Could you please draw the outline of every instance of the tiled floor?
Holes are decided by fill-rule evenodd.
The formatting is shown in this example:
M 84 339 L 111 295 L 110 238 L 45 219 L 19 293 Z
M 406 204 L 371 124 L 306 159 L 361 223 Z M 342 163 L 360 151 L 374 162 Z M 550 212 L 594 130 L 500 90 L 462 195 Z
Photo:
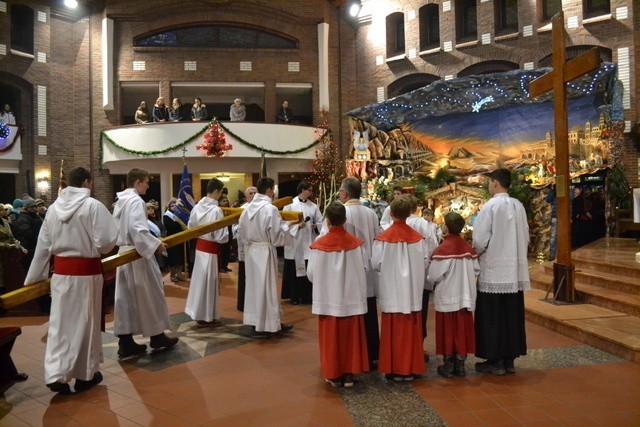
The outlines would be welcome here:
M 104 382 L 88 392 L 66 396 L 54 395 L 43 383 L 43 363 L 47 317 L 0 317 L 0 326 L 18 325 L 24 333 L 18 338 L 12 354 L 16 365 L 31 376 L 27 382 L 15 384 L 0 399 L 0 426 L 49 425 L 133 426 L 138 425 L 193 426 L 198 425 L 243 426 L 441 425 L 460 426 L 528 425 L 543 426 L 640 426 L 640 366 L 595 349 L 531 323 L 527 323 L 529 355 L 516 361 L 519 370 L 516 374 L 494 377 L 474 374 L 472 357 L 467 362 L 467 378 L 443 379 L 434 374 L 438 359 L 431 357 L 428 374 L 412 384 L 387 383 L 376 374 L 363 375 L 352 390 L 335 390 L 323 382 L 320 374 L 317 347 L 317 321 L 308 307 L 283 304 L 285 320 L 294 324 L 296 329 L 284 337 L 259 340 L 248 339 L 246 327 L 241 326 L 241 314 L 235 310 L 235 273 L 222 275 L 222 309 L 224 326 L 214 329 L 199 329 L 182 314 L 187 288 L 167 283 L 166 292 L 175 332 L 181 338 L 177 349 L 118 362 L 110 322 L 103 337 L 105 353 Z M 425 343 L 426 352 L 434 355 L 434 332 Z M 434 315 L 430 313 L 428 328 L 432 331 Z

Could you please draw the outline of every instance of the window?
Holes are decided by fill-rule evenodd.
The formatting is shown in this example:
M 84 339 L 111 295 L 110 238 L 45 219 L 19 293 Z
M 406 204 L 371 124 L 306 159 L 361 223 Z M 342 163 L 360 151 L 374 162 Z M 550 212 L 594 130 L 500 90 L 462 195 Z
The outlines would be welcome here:
M 277 49 L 294 49 L 298 47 L 298 41 L 294 39 L 255 28 L 226 25 L 211 25 L 209 26 L 201 26 L 170 29 L 154 34 L 135 39 L 134 46 L 160 47 L 204 47 L 231 48 L 243 48 L 250 49 L 254 48 Z
M 387 57 L 391 57 L 403 54 L 405 53 L 404 21 L 404 14 L 401 12 L 397 12 L 387 16 L 386 21 L 387 47 Z
M 562 0 L 542 0 L 542 9 L 541 20 L 544 22 L 550 21 L 553 16 L 562 10 Z
M 417 73 L 402 77 L 390 84 L 387 89 L 388 97 L 392 98 L 426 86 L 440 79 L 438 76 L 424 73 Z
M 517 0 L 495 0 L 494 4 L 495 18 L 495 34 L 501 34 L 510 33 L 518 31 L 518 15 Z
M 457 0 L 455 5 L 456 15 L 456 39 L 458 43 L 475 40 L 477 39 L 477 23 L 476 0 Z
M 419 8 L 419 20 L 420 42 L 420 50 L 423 51 L 432 48 L 438 47 L 440 43 L 439 30 L 439 13 L 437 4 L 429 4 Z
M 602 15 L 610 14 L 610 0 L 583 0 L 583 15 L 584 19 Z
M 11 49 L 33 55 L 34 51 L 34 11 L 30 7 L 22 5 L 11 5 Z

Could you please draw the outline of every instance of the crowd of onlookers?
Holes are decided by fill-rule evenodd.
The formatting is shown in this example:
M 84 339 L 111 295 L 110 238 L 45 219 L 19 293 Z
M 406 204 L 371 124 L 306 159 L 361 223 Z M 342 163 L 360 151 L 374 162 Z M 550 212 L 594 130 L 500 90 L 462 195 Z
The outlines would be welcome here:
M 199 97 L 195 98 L 193 103 L 190 108 L 181 102 L 180 98 L 174 98 L 170 107 L 166 105 L 164 97 L 158 97 L 150 112 L 145 101 L 141 101 L 134 114 L 135 123 L 140 124 L 155 122 L 164 122 L 199 121 L 209 120 L 210 116 L 206 106 Z M 246 106 L 243 103 L 241 98 L 236 98 L 230 106 L 229 117 L 230 121 L 235 122 L 241 122 L 245 121 L 247 114 Z M 278 109 L 276 115 L 276 123 L 287 124 L 292 123 L 293 113 L 286 99 Z

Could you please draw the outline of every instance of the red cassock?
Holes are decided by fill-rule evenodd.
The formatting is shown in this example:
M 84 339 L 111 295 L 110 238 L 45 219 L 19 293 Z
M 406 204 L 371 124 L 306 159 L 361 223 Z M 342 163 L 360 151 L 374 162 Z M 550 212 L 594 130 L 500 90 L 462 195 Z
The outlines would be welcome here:
M 369 370 L 367 347 L 364 320 L 362 315 L 339 317 L 319 315 L 319 336 L 320 358 L 323 378 L 337 378 L 347 373 L 358 374 Z
M 408 375 L 415 374 L 422 374 L 426 371 L 422 346 L 422 315 L 420 311 L 409 314 L 395 313 L 382 313 L 381 324 L 380 352 L 378 366 L 379 371 L 386 374 Z
M 457 354 L 461 355 L 474 354 L 476 349 L 475 344 L 474 322 L 472 312 L 466 309 L 453 312 L 442 312 L 436 311 L 436 354 L 445 355 Z

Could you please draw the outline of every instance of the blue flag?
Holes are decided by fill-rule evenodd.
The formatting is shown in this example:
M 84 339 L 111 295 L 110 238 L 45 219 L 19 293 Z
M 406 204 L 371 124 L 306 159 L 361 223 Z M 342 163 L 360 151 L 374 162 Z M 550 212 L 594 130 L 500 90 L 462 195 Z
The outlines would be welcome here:
M 177 214 L 184 223 L 187 224 L 191 210 L 192 210 L 196 203 L 193 194 L 191 182 L 189 175 L 188 168 L 186 162 L 184 162 L 183 170 L 181 179 L 179 187 L 178 196 L 181 202 L 180 207 L 180 212 Z

